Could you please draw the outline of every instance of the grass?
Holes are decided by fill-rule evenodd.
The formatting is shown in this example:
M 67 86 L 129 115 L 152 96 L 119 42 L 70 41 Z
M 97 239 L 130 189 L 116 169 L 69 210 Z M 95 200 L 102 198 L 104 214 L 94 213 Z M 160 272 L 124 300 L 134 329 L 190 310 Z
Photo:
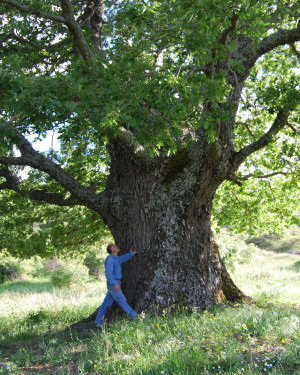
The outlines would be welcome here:
M 257 245 L 261 248 L 267 250 L 283 251 L 287 251 L 291 250 L 300 252 L 300 226 L 293 225 L 290 229 L 285 232 L 281 234 L 274 234 L 253 238 L 249 241 Z
M 282 252 L 278 252 L 262 250 L 251 264 L 244 264 L 240 265 L 238 270 L 232 275 L 235 282 L 245 293 L 250 296 L 258 303 L 262 305 L 269 303 L 280 305 L 286 305 L 300 310 L 300 255 L 289 254 Z
M 0 286 L 0 343 L 12 343 L 20 340 L 32 338 L 44 333 L 62 330 L 71 323 L 87 316 L 95 310 L 99 304 L 99 302 L 105 291 L 105 287 L 103 283 L 95 282 L 91 282 L 76 288 L 54 288 L 49 279 L 45 278 L 43 279 L 35 279 L 24 281 L 10 281 Z
M 191 313 L 185 309 L 159 316 L 142 314 L 141 319 L 137 321 L 120 320 L 109 326 L 105 326 L 102 332 L 89 329 L 83 332 L 69 329 L 70 324 L 93 312 L 100 302 L 105 291 L 104 283 L 88 283 L 81 287 L 70 289 L 55 289 L 47 279 L 34 279 L 24 282 L 10 282 L 0 286 L 0 361 L 6 365 L 0 370 L 4 374 L 141 374 L 145 375 L 170 374 L 194 375 L 205 374 L 300 374 L 300 296 L 299 255 L 262 250 L 250 264 L 241 265 L 233 275 L 235 282 L 249 295 L 255 299 L 256 304 L 248 305 L 220 305 L 204 312 L 195 310 Z

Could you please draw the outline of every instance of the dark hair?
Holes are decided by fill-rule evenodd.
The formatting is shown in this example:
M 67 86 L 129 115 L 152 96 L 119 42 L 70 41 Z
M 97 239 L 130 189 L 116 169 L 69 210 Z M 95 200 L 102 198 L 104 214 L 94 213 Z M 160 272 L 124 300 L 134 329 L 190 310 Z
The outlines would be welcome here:
M 112 250 L 111 247 L 112 245 L 113 247 L 113 244 L 109 244 L 107 247 L 107 251 L 110 255 Z

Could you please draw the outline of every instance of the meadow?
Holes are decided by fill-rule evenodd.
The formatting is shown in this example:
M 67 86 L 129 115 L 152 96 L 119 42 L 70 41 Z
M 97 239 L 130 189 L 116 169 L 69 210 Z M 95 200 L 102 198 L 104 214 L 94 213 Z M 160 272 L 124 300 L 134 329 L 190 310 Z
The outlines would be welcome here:
M 139 321 L 120 320 L 104 327 L 103 331 L 95 330 L 89 323 L 85 330 L 75 330 L 70 328 L 71 324 L 89 315 L 99 306 L 106 290 L 104 281 L 90 279 L 82 285 L 60 288 L 54 286 L 49 278 L 32 277 L 22 281 L 18 280 L 8 281 L 0 285 L 0 374 L 143 374 L 147 375 L 168 374 L 196 375 L 209 374 L 300 374 L 300 255 L 285 248 L 272 250 L 265 243 L 264 249 L 259 249 L 249 261 L 238 265 L 232 275 L 236 283 L 245 293 L 253 298 L 254 303 L 247 305 L 241 304 L 219 305 L 205 311 L 189 311 L 183 307 L 172 313 L 166 311 L 161 315 L 150 315 L 142 313 Z

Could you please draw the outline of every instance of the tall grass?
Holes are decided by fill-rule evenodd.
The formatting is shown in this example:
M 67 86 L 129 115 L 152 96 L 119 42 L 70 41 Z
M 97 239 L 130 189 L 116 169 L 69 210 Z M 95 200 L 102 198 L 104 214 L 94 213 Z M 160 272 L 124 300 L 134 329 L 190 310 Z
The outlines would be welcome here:
M 75 286 L 72 288 L 57 288 L 52 285 L 49 278 L 45 278 L 37 279 L 35 278 L 31 280 L 21 281 L 11 281 L 0 286 L 0 340 L 4 340 L 4 342 L 12 342 L 18 339 L 33 337 L 38 334 L 60 330 L 64 328 L 73 322 L 81 319 L 87 316 L 97 308 L 105 291 L 105 284 L 93 281 L 80 286 Z
M 245 293 L 253 298 L 258 302 L 262 303 L 285 304 L 300 309 L 300 256 L 286 253 L 279 253 L 272 251 L 261 251 L 251 264 L 240 265 L 238 270 L 233 273 L 233 278 L 237 284 Z

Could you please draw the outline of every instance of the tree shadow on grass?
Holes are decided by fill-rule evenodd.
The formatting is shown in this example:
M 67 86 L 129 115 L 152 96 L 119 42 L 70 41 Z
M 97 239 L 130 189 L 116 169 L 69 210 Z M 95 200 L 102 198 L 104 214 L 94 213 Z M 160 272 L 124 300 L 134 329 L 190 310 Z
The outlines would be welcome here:
M 50 281 L 46 281 L 30 280 L 31 281 L 24 280 L 26 281 L 20 280 L 14 280 L 0 285 L 0 294 L 9 293 L 13 293 L 13 292 L 25 295 L 31 293 L 41 293 L 47 291 L 52 291 L 53 287 L 53 285 Z

